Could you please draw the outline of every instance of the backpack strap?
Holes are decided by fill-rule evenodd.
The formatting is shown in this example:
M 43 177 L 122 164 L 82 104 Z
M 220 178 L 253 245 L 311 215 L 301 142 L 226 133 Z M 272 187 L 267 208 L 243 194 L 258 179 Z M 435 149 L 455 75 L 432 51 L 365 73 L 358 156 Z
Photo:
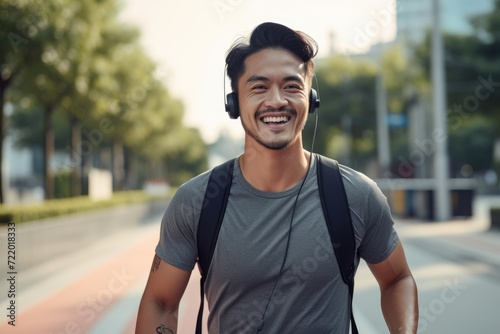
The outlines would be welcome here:
M 201 299 L 196 326 L 196 334 L 202 334 L 202 325 L 204 305 L 204 286 L 206 278 L 210 265 L 220 229 L 225 213 L 231 186 L 234 163 L 235 159 L 231 159 L 223 164 L 216 167 L 212 170 L 205 192 L 204 199 L 198 224 L 197 236 L 198 258 L 198 265 L 201 273 L 200 286 L 200 295 Z
M 351 328 L 353 334 L 358 334 L 358 332 L 353 315 L 352 306 L 354 287 L 355 264 L 356 250 L 354 232 L 350 214 L 350 211 L 344 186 L 337 161 L 330 159 L 324 158 L 318 155 L 319 159 L 317 166 L 318 182 L 322 207 L 336 258 L 339 265 L 343 281 L 348 285 L 351 320 Z

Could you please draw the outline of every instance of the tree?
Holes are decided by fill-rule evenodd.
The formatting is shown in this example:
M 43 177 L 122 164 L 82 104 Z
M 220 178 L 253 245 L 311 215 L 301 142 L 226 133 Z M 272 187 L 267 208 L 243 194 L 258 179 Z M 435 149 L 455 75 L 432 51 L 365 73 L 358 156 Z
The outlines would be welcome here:
M 483 117 L 474 117 L 467 121 L 459 128 L 451 128 L 449 133 L 450 141 L 449 149 L 451 164 L 453 169 L 459 177 L 465 176 L 459 172 L 464 165 L 468 165 L 472 167 L 473 171 L 477 173 L 486 171 L 494 165 L 493 159 L 494 141 L 494 128 L 492 123 L 487 119 Z
M 44 137 L 44 173 L 46 198 L 53 198 L 53 180 L 50 164 L 56 148 L 70 155 L 69 165 L 59 167 L 72 172 L 73 196 L 80 193 L 79 182 L 82 177 L 80 167 L 90 161 L 98 149 L 112 149 L 111 167 L 115 189 L 125 189 L 125 171 L 132 163 L 131 158 L 157 166 L 158 170 L 165 169 L 168 155 L 175 155 L 182 159 L 192 159 L 187 164 L 203 165 L 206 155 L 200 153 L 204 147 L 198 133 L 182 125 L 183 107 L 181 103 L 170 96 L 156 70 L 156 66 L 144 52 L 138 42 L 139 33 L 135 28 L 125 25 L 117 20 L 117 4 L 116 0 L 74 2 L 67 0 L 58 0 L 50 6 L 50 13 L 37 22 L 27 46 L 28 54 L 22 70 L 17 76 L 11 95 L 16 108 L 13 125 L 20 131 L 19 145 L 34 145 L 41 142 L 40 137 Z M 182 146 L 186 154 L 179 154 L 178 138 L 187 137 L 186 142 L 197 147 Z M 36 3 L 31 0 L 25 0 L 32 11 Z M 41 129 L 27 124 L 42 124 Z
M 184 128 L 176 134 L 177 140 L 176 150 L 170 153 L 163 158 L 163 163 L 167 172 L 167 179 L 171 185 L 178 186 L 187 181 L 194 175 L 197 175 L 207 170 L 207 149 L 206 145 L 203 141 L 200 133 L 197 129 L 189 128 Z
M 5 122 L 4 107 L 7 101 L 7 92 L 32 55 L 27 45 L 31 42 L 31 39 L 37 31 L 36 24 L 43 24 L 42 12 L 36 15 L 32 13 L 25 2 L 17 1 L 2 1 L 0 4 L 0 20 L 2 23 L 0 29 L 0 129 L 0 166 L 3 166 L 3 142 L 5 135 Z M 3 183 L 3 178 L 2 171 L 0 168 L 0 204 L 4 202 Z
M 100 78 L 98 85 L 100 94 L 105 93 L 109 102 L 106 108 L 98 108 L 93 110 L 93 119 L 101 120 L 108 119 L 113 129 L 109 137 L 113 148 L 113 168 L 114 184 L 116 189 L 123 189 L 125 185 L 125 165 L 124 146 L 131 148 L 131 152 L 140 153 L 145 136 L 151 136 L 155 133 L 158 126 L 163 126 L 163 119 L 157 116 L 162 114 L 171 115 L 177 111 L 166 108 L 165 103 L 169 98 L 167 92 L 156 73 L 156 66 L 143 51 L 137 43 L 117 44 L 113 54 L 113 64 L 109 64 L 107 75 Z M 161 155 L 165 152 L 157 149 L 156 153 Z M 182 122 L 176 122 L 174 126 L 180 126 Z M 182 109 L 178 113 L 182 116 Z
M 90 110 L 97 110 L 99 105 L 106 104 L 105 101 L 98 102 L 92 97 L 100 94 L 93 94 L 93 84 L 101 74 L 103 58 L 109 62 L 112 57 L 113 45 L 109 39 L 104 39 L 110 35 L 102 28 L 111 26 L 110 21 L 114 23 L 118 8 L 116 0 L 74 2 L 66 0 L 58 0 L 50 11 L 50 15 L 38 26 L 38 30 L 29 46 L 32 56 L 19 77 L 17 88 L 21 94 L 34 100 L 36 104 L 41 106 L 44 114 L 44 162 L 45 198 L 53 198 L 53 178 L 50 164 L 54 153 L 54 132 L 52 121 L 54 113 L 59 112 L 67 117 L 72 130 L 71 141 L 71 151 L 76 153 L 80 145 L 80 123 L 87 115 Z M 79 168 L 78 163 L 72 166 L 74 196 L 78 194 Z M 124 36 L 121 40 L 136 39 L 138 35 L 129 29 L 123 29 Z M 98 98 L 102 99 L 105 94 L 101 94 Z
M 92 22 L 89 18 L 94 14 L 92 8 L 100 4 L 93 1 L 74 2 L 66 0 L 58 0 L 50 10 L 50 16 L 45 17 L 37 26 L 38 30 L 34 35 L 29 45 L 30 52 L 33 56 L 26 65 L 19 77 L 18 86 L 23 95 L 33 98 L 42 108 L 44 116 L 44 178 L 45 198 L 49 199 L 54 197 L 53 178 L 51 167 L 51 162 L 54 151 L 54 133 L 52 122 L 54 112 L 63 105 L 65 101 L 78 84 L 78 78 L 77 73 L 81 72 L 84 65 L 81 61 L 81 55 L 89 52 L 95 44 L 98 31 L 92 26 Z
M 334 56 L 325 60 L 317 66 L 316 73 L 318 80 L 318 87 L 321 103 L 318 113 L 319 120 L 314 151 L 325 155 L 339 158 L 345 162 L 357 167 L 365 162 L 373 153 L 375 148 L 370 133 L 373 134 L 375 130 L 375 78 L 376 68 L 374 64 L 367 60 L 351 61 L 341 56 Z M 313 134 L 314 119 L 310 118 L 304 132 L 304 142 L 306 147 L 310 145 Z
M 69 151 L 71 156 L 72 193 L 74 197 L 81 194 L 80 186 L 82 178 L 82 164 L 85 159 L 82 147 L 82 125 L 101 132 L 100 134 L 108 141 L 113 137 L 106 129 L 101 129 L 103 121 L 112 105 L 116 103 L 120 91 L 124 91 L 123 84 L 115 79 L 113 70 L 116 66 L 115 53 L 124 48 L 136 47 L 139 35 L 137 29 L 121 24 L 116 18 L 116 12 L 107 9 L 98 23 L 100 28 L 99 35 L 99 42 L 93 50 L 83 56 L 81 61 L 84 66 L 80 66 L 80 70 L 75 81 L 77 84 L 70 100 L 71 102 L 67 109 L 67 113 L 71 123 L 71 142 Z M 116 139 L 113 146 L 113 178 L 115 189 L 120 190 L 124 188 L 123 161 L 123 149 Z M 130 68 L 138 64 L 130 63 L 123 66 Z M 99 144 L 105 144 L 104 140 Z
M 492 154 L 493 141 L 498 140 L 500 132 L 500 113 L 498 113 L 498 106 L 500 102 L 500 1 L 495 0 L 493 11 L 477 16 L 470 20 L 473 30 L 472 34 L 444 34 L 444 40 L 447 94 L 447 118 L 450 135 L 449 139 L 449 150 L 453 169 L 452 174 L 458 174 L 456 170 L 460 168 L 456 161 L 464 162 L 464 156 L 475 157 L 477 152 Z M 430 32 L 423 43 L 417 46 L 415 51 L 418 60 L 424 69 L 429 73 L 430 63 Z M 480 162 L 469 161 L 484 170 L 484 161 L 490 161 L 491 157 L 483 157 Z M 483 131 L 480 139 L 475 137 L 479 130 Z M 484 124 L 484 119 L 488 119 L 489 125 Z M 494 129 L 491 135 L 490 129 Z M 481 148 L 477 145 L 485 145 Z

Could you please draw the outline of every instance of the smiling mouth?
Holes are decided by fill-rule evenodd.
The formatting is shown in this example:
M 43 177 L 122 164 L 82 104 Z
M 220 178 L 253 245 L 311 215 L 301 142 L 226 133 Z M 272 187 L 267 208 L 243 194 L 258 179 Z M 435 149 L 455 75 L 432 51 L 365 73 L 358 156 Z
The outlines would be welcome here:
M 282 124 L 288 122 L 291 118 L 292 117 L 286 116 L 282 116 L 276 117 L 272 116 L 269 116 L 261 118 L 261 121 L 267 124 Z

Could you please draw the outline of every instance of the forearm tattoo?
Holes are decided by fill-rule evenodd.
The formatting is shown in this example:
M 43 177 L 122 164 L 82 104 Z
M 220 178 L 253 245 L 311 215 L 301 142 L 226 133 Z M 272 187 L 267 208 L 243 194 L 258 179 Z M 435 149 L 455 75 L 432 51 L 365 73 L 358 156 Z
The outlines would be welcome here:
M 161 325 L 156 328 L 156 333 L 161 334 L 174 334 L 174 332 L 165 326 L 166 325 L 160 324 Z
M 156 272 L 159 268 L 161 261 L 161 259 L 156 255 L 155 255 L 152 266 L 151 271 L 152 273 Z

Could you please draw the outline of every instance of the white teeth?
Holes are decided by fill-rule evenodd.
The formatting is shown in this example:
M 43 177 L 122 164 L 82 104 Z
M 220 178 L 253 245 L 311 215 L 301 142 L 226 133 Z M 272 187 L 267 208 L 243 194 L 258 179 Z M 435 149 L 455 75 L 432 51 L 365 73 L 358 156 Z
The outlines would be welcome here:
M 263 122 L 268 123 L 276 123 L 285 122 L 289 120 L 289 118 L 285 116 L 280 116 L 282 117 L 264 117 L 262 120 Z

